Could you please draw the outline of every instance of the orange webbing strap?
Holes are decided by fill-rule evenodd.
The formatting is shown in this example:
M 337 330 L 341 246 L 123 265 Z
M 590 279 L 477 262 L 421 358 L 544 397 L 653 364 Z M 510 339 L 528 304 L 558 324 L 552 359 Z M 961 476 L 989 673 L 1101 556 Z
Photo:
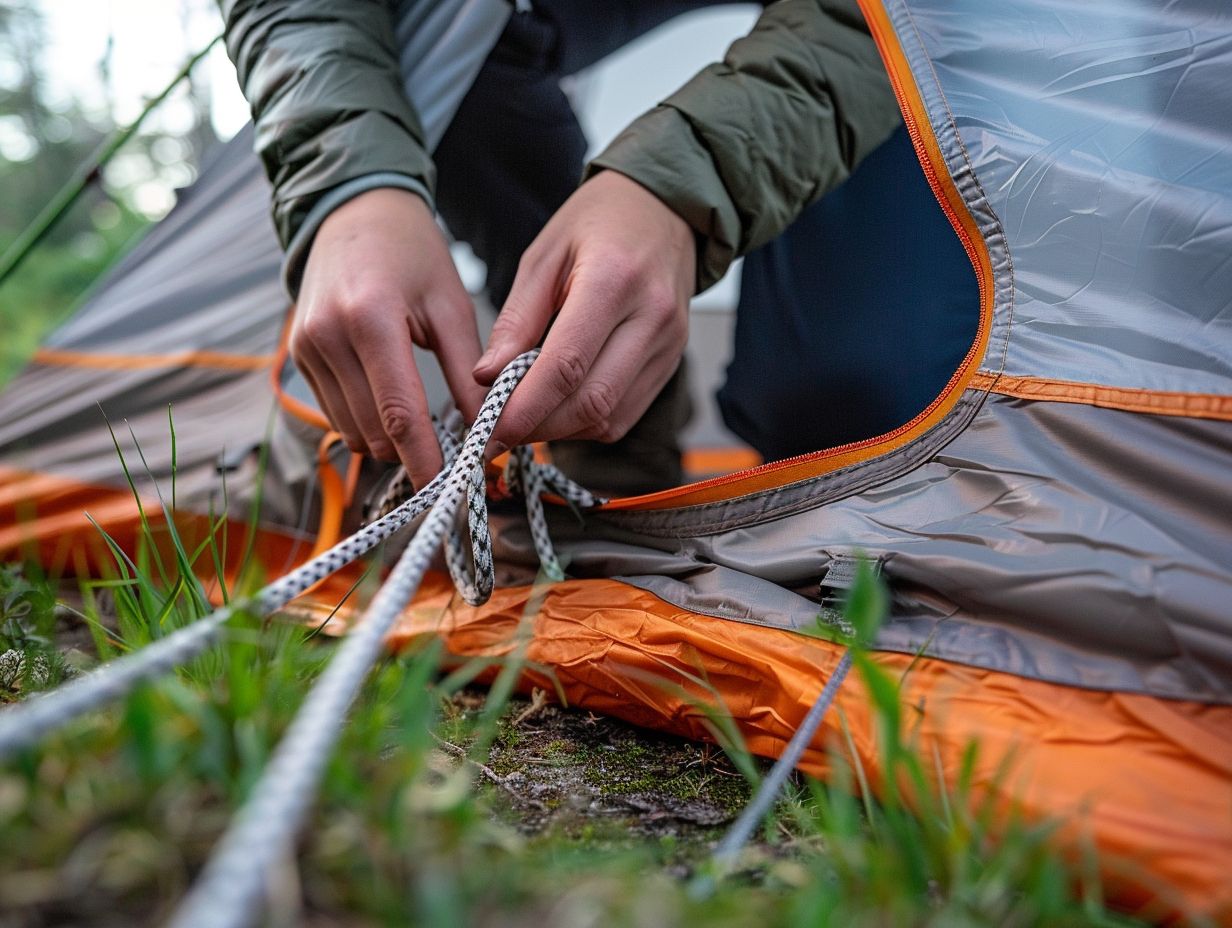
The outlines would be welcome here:
M 322 438 L 317 448 L 318 466 L 318 478 L 321 499 L 320 516 L 315 544 L 310 557 L 317 557 L 335 545 L 339 541 L 343 516 L 348 503 L 348 498 L 354 490 L 353 481 L 345 482 L 330 460 L 330 451 L 334 445 L 343 439 L 337 431 L 328 431 Z M 358 466 L 348 468 L 358 474 Z

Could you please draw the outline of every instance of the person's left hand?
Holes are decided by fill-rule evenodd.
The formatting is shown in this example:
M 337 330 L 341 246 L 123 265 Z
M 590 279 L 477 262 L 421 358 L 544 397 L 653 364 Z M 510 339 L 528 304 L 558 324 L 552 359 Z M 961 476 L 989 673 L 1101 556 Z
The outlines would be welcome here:
M 485 354 L 474 368 L 475 380 L 489 385 L 509 361 L 538 344 L 551 323 L 541 354 L 511 397 L 496 428 L 490 448 L 495 453 L 525 442 L 570 439 L 619 440 L 639 419 L 677 367 L 687 341 L 688 301 L 695 288 L 695 244 L 692 229 L 658 198 L 636 182 L 614 171 L 604 171 L 583 184 L 551 219 L 521 259 L 511 292 L 494 326 Z

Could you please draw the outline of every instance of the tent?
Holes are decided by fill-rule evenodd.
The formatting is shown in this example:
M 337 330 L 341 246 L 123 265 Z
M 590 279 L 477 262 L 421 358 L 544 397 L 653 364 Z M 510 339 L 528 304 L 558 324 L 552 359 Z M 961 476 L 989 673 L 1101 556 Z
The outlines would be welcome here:
M 1112 2 L 1060 7 L 1024 0 L 994 5 L 933 0 L 866 0 L 861 4 L 888 69 L 922 170 L 969 259 L 978 285 L 980 322 L 969 350 L 944 389 L 908 423 L 884 435 L 611 503 L 579 525 L 565 512 L 551 530 L 571 575 L 541 594 L 527 656 L 572 703 L 696 738 L 707 735 L 697 702 L 719 697 L 756 753 L 777 755 L 838 661 L 841 647 L 808 634 L 823 601 L 840 594 L 856 555 L 874 557 L 892 592 L 892 612 L 877 641 L 878 661 L 900 677 L 921 749 L 953 778 L 972 738 L 982 745 L 975 782 L 1026 812 L 1063 819 L 1062 847 L 1090 840 L 1104 853 L 1113 898 L 1232 917 L 1232 433 L 1232 135 L 1222 103 L 1232 72 L 1232 30 L 1220 4 L 1195 0 L 1163 7 Z M 122 542 L 131 541 L 138 517 L 98 408 L 130 425 L 156 479 L 172 474 L 166 407 L 174 407 L 177 498 L 185 531 L 197 531 L 225 505 L 239 534 L 249 501 L 261 490 L 259 560 L 275 575 L 345 528 L 365 466 L 337 448 L 280 347 L 286 311 L 259 172 L 242 135 L 218 156 L 170 214 L 0 396 L 0 550 L 87 572 L 101 549 L 85 510 Z M 441 587 L 425 590 L 407 611 L 399 638 L 439 634 L 457 655 L 503 653 L 533 594 L 515 578 L 482 607 L 461 606 Z M 849 685 L 838 698 L 860 759 L 876 778 L 876 736 L 864 693 Z M 511 519 L 495 539 L 512 579 L 533 557 L 526 529 Z M 832 718 L 804 758 L 803 769 L 824 776 L 838 722 Z M 997 774 L 1011 755 L 1013 777 Z

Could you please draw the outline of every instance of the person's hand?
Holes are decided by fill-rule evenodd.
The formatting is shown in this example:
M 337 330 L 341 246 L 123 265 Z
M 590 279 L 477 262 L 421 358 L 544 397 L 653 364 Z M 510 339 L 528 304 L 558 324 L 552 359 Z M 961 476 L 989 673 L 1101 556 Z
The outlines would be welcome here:
M 423 486 L 441 469 L 442 461 L 421 379 L 413 362 L 412 343 L 435 352 L 456 403 L 468 420 L 474 416 L 486 392 L 471 376 L 481 349 L 472 303 L 457 274 L 447 246 L 426 203 L 412 192 L 382 187 L 362 194 L 333 211 L 321 225 L 308 256 L 290 339 L 291 354 L 318 399 L 327 418 L 353 451 L 404 464 L 417 488 Z
M 511 397 L 495 430 L 490 448 L 495 452 L 529 441 L 576 439 L 618 440 L 634 425 L 676 369 L 687 340 L 688 302 L 695 285 L 695 242 L 690 227 L 653 194 L 626 176 L 607 170 L 583 184 L 557 212 L 522 257 L 512 289 L 491 334 L 488 350 L 474 369 L 475 380 L 489 385 L 509 361 L 538 343 L 552 322 L 540 356 Z

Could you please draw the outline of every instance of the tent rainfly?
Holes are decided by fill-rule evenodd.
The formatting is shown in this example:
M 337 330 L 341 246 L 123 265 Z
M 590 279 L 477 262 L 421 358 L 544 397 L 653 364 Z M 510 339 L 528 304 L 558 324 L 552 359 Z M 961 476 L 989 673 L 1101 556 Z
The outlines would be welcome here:
M 549 587 L 533 620 L 528 656 L 574 704 L 687 736 L 707 737 L 694 701 L 720 697 L 756 753 L 777 755 L 840 658 L 840 646 L 805 634 L 859 552 L 877 560 L 892 592 L 892 611 L 877 640 L 877 661 L 901 676 L 922 750 L 951 778 L 969 741 L 981 742 L 975 783 L 1029 815 L 1060 817 L 1062 847 L 1091 839 L 1110 863 L 1107 886 L 1114 899 L 1232 918 L 1232 386 L 1232 131 L 1225 104 L 1232 81 L 1232 25 L 1221 3 L 1133 4 L 1118 0 L 1043 8 L 1037 0 L 862 0 L 925 176 L 969 258 L 979 293 L 979 328 L 948 384 L 916 417 L 888 434 L 636 498 L 613 500 L 578 524 L 568 511 L 551 520 L 570 577 Z M 171 477 L 167 406 L 174 411 L 180 530 L 200 533 L 226 502 L 239 538 L 252 500 L 261 499 L 257 557 L 276 576 L 354 522 L 353 487 L 365 469 L 328 438 L 323 419 L 288 361 L 282 337 L 287 311 L 263 180 L 246 131 L 220 151 L 174 208 L 0 396 L 0 552 L 36 557 L 55 570 L 97 571 L 104 550 L 86 512 L 123 544 L 133 542 L 139 518 L 101 413 L 130 427 L 158 481 Z M 430 583 L 406 613 L 397 639 L 436 634 L 459 656 L 506 651 L 532 591 L 516 581 L 479 608 L 461 605 Z M 839 696 L 861 762 L 876 775 L 876 736 L 861 688 L 849 684 Z M 513 575 L 534 558 L 524 524 L 499 525 L 495 545 Z M 833 716 L 804 756 L 803 769 L 825 777 Z M 321 605 L 348 582 L 310 594 Z M 541 671 L 527 671 L 526 684 L 546 685 Z M 1009 754 L 1014 776 L 994 775 Z

